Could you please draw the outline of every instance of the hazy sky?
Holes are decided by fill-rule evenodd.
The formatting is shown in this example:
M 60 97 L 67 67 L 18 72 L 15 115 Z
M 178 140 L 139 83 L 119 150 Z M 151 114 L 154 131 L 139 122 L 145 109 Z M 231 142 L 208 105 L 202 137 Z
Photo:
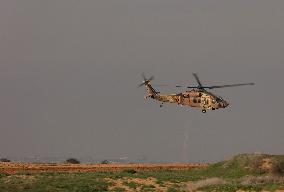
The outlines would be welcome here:
M 128 157 L 133 160 L 145 157 L 150 161 L 215 161 L 225 159 L 235 154 L 257 152 L 276 154 L 284 154 L 284 104 L 283 100 L 284 64 L 284 0 L 123 0 L 1 0 L 0 7 L 0 156 L 11 156 L 24 157 L 33 155 L 42 156 L 67 156 L 78 157 L 91 156 L 104 159 L 111 158 Z M 231 103 L 229 108 L 203 114 L 197 109 L 169 104 L 160 109 L 158 102 L 144 101 L 145 89 L 137 89 L 143 71 L 148 75 L 155 75 L 155 82 L 171 84 L 196 85 L 192 73 L 198 73 L 203 83 L 208 85 L 250 82 L 255 82 L 256 86 L 250 86 L 213 90 Z M 172 87 L 162 87 L 157 90 L 172 93 L 185 90 Z

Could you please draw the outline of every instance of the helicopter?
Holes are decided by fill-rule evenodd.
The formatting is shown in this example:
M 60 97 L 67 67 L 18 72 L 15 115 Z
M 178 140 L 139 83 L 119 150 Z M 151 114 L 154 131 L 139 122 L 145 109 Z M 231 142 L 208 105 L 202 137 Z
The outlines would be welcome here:
M 137 86 L 140 87 L 145 86 L 147 94 L 144 98 L 146 99 L 150 98 L 161 102 L 160 107 L 161 107 L 166 103 L 175 103 L 181 106 L 186 106 L 198 108 L 201 108 L 202 112 L 206 114 L 207 110 L 213 110 L 225 108 L 229 106 L 229 103 L 221 97 L 216 95 L 211 92 L 207 91 L 207 89 L 211 90 L 212 89 L 241 86 L 248 85 L 254 85 L 254 83 L 229 84 L 223 85 L 207 86 L 203 86 L 197 74 L 193 72 L 193 75 L 198 85 L 196 86 L 180 86 L 178 85 L 174 87 L 191 89 L 184 92 L 171 94 L 162 94 L 154 89 L 151 84 L 151 81 L 155 78 L 152 75 L 148 80 L 143 72 L 142 75 L 143 79 L 142 83 Z

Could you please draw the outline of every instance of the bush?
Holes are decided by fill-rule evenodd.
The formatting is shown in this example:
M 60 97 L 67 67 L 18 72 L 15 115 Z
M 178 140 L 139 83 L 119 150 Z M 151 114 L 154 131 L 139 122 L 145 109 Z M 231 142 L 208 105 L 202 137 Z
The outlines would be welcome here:
M 12 162 L 8 159 L 6 158 L 1 158 L 0 161 L 1 162 Z
M 138 172 L 136 170 L 132 169 L 127 169 L 122 172 L 126 173 L 131 174 L 136 174 Z
M 110 164 L 110 161 L 106 160 L 104 160 L 100 163 L 103 164 Z
M 74 158 L 70 158 L 66 160 L 65 163 L 74 164 L 80 164 L 80 161 Z

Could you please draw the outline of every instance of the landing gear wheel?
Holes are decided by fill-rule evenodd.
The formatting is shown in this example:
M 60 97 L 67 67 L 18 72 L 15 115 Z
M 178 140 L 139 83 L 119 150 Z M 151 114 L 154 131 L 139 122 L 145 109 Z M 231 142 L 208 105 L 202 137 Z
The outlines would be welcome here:
M 202 113 L 206 113 L 206 110 L 204 109 L 203 108 Z

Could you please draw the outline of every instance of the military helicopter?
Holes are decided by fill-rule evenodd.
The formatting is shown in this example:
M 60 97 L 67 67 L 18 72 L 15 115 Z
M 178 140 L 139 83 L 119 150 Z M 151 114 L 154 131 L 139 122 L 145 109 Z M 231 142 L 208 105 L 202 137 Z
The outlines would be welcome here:
M 142 73 L 143 82 L 137 87 L 146 86 L 147 95 L 143 98 L 151 98 L 161 102 L 160 107 L 162 107 L 164 103 L 168 102 L 169 103 L 176 103 L 182 106 L 188 106 L 192 107 L 201 108 L 203 113 L 206 113 L 207 110 L 214 110 L 228 107 L 229 103 L 221 97 L 214 94 L 205 89 L 214 89 L 219 88 L 232 87 L 248 85 L 254 85 L 254 83 L 229 84 L 225 85 L 209 86 L 203 86 L 197 74 L 193 72 L 193 75 L 198 85 L 196 86 L 174 86 L 177 87 L 184 87 L 190 89 L 184 92 L 173 94 L 161 94 L 152 87 L 151 82 L 154 78 L 152 75 L 149 79 L 146 78 L 144 73 Z

